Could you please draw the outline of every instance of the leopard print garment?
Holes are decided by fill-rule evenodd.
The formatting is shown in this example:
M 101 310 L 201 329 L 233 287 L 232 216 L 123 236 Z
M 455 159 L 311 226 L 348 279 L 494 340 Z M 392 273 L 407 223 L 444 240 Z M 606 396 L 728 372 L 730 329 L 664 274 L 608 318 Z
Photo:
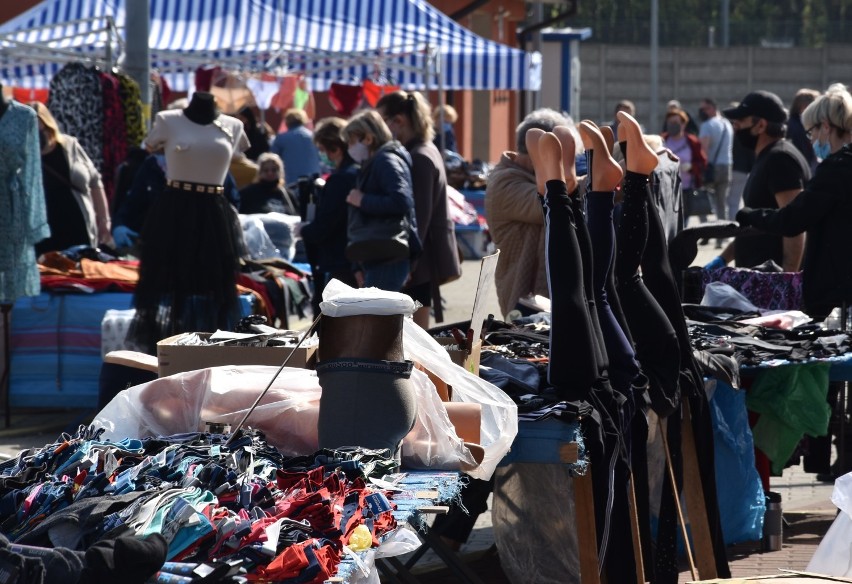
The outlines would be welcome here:
M 119 72 L 116 74 L 119 84 L 119 94 L 122 104 L 124 113 L 127 143 L 127 149 L 140 146 L 145 136 L 145 130 L 142 117 L 141 93 L 138 84 L 130 76 L 123 72 Z
M 98 71 L 79 63 L 71 63 L 66 65 L 52 78 L 47 106 L 56 119 L 63 133 L 76 137 L 97 169 L 102 172 L 103 166 L 103 94 Z

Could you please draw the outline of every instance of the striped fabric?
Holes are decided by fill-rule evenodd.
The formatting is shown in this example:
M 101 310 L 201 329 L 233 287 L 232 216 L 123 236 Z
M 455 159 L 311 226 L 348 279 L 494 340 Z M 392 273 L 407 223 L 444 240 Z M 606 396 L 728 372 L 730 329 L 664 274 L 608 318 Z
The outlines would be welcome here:
M 475 35 L 422 0 L 150 0 L 150 43 L 152 66 L 162 71 L 176 90 L 189 89 L 194 69 L 202 64 L 217 64 L 248 71 L 305 72 L 314 90 L 327 89 L 331 83 L 383 76 L 390 82 L 408 89 L 437 88 L 436 65 L 441 70 L 444 89 L 539 89 L 538 55 L 526 53 Z M 115 34 L 110 34 L 111 21 L 123 36 L 126 0 L 47 0 L 0 27 L 0 78 L 5 84 L 44 87 L 52 74 L 69 58 L 107 60 L 108 55 L 120 56 L 121 44 Z

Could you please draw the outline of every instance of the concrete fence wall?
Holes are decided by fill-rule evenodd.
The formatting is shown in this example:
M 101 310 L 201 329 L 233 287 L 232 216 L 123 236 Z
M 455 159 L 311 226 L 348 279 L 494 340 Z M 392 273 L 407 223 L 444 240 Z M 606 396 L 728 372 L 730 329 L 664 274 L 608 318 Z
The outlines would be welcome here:
M 661 125 L 666 102 L 676 98 L 695 117 L 701 98 L 712 97 L 723 109 L 729 102 L 741 100 L 749 91 L 763 89 L 776 93 L 788 106 L 797 90 L 804 87 L 824 90 L 830 83 L 839 82 L 852 86 L 852 45 L 836 45 L 818 49 L 793 48 L 777 49 L 750 47 L 718 48 L 684 48 L 668 47 L 659 49 L 659 95 L 658 113 Z M 650 49 L 646 47 L 599 44 L 584 42 L 580 44 L 581 75 L 580 80 L 580 117 L 603 122 L 611 119 L 615 105 L 620 99 L 630 99 L 636 104 L 638 121 L 648 126 L 650 111 Z

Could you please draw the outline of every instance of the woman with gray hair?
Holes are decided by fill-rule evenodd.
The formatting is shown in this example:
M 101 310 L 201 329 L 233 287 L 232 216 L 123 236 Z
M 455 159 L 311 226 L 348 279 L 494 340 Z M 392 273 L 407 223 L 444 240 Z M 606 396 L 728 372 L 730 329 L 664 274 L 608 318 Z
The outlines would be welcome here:
M 488 177 L 485 200 L 485 213 L 492 239 L 500 252 L 495 278 L 500 309 L 504 316 L 514 309 L 521 298 L 534 295 L 549 296 L 546 274 L 544 220 L 533 167 L 525 142 L 527 133 L 531 128 L 538 128 L 546 132 L 552 131 L 556 126 L 566 126 L 576 134 L 577 155 L 582 152 L 582 143 L 570 117 L 548 108 L 543 108 L 529 113 L 516 129 L 516 152 L 505 152 Z
M 769 233 L 790 237 L 806 232 L 807 243 L 803 266 L 803 296 L 806 312 L 816 319 L 823 319 L 835 307 L 852 301 L 852 257 L 847 251 L 852 245 L 852 233 L 849 229 L 849 218 L 852 214 L 852 199 L 849 195 L 849 186 L 852 182 L 852 103 L 852 97 L 844 85 L 835 84 L 803 111 L 802 120 L 808 137 L 812 142 L 817 156 L 823 159 L 816 169 L 814 176 L 790 204 L 780 209 L 741 209 L 735 217 L 742 227 L 750 226 Z

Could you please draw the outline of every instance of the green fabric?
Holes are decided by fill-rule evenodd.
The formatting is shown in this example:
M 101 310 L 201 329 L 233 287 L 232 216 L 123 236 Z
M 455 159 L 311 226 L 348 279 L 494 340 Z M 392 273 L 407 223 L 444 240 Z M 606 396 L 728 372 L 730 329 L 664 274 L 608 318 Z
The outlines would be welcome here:
M 827 434 L 831 409 L 827 402 L 830 364 L 824 363 L 809 363 L 798 365 L 789 365 L 762 370 L 749 390 L 747 397 L 747 408 L 761 415 L 753 430 L 754 444 L 770 458 L 773 474 L 780 474 L 803 435 L 822 436 Z

